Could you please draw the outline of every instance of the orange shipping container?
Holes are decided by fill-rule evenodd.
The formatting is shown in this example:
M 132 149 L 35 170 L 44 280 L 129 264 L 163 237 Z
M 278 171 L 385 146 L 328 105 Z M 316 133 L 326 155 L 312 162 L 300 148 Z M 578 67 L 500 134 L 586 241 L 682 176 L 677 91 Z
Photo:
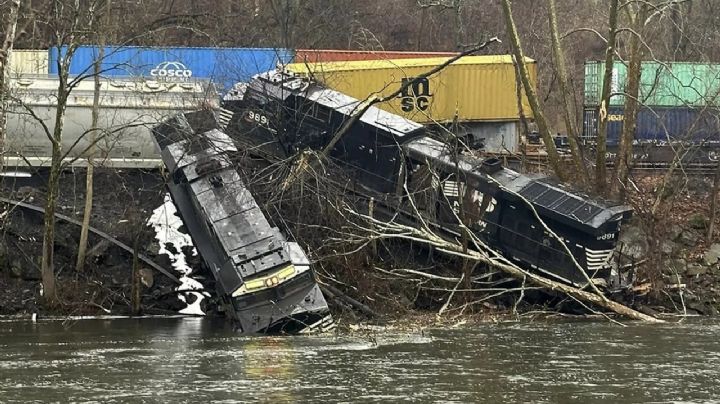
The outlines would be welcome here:
M 432 52 L 410 51 L 375 51 L 353 50 L 337 50 L 315 49 L 296 49 L 294 62 L 299 63 L 313 63 L 322 62 L 345 61 L 378 60 L 418 58 L 439 57 L 451 57 L 457 55 L 457 53 L 451 52 Z
M 511 55 L 465 56 L 428 78 L 416 79 L 421 75 L 446 62 L 448 58 L 428 58 L 316 63 L 295 63 L 287 66 L 288 70 L 300 75 L 311 76 L 328 87 L 362 100 L 374 95 L 382 97 L 397 91 L 405 82 L 412 81 L 411 85 L 399 96 L 385 103 L 377 104 L 380 108 L 420 123 L 451 122 L 456 119 L 462 122 L 512 121 L 519 120 L 515 67 Z M 532 84 L 536 85 L 536 64 L 534 60 L 526 58 Z M 531 110 L 523 91 L 522 102 L 523 114 L 527 117 L 531 116 Z

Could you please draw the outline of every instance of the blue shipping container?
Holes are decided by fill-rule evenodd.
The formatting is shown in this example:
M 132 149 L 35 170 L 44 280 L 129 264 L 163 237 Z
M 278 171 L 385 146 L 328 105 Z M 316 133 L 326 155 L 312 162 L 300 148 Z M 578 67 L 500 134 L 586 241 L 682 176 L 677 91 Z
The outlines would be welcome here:
M 635 141 L 662 144 L 671 141 L 680 141 L 691 142 L 699 144 L 716 143 L 720 142 L 720 111 L 712 108 L 683 108 L 642 107 L 638 113 L 635 135 Z M 618 145 L 622 133 L 625 116 L 623 107 L 611 107 L 609 111 L 607 141 L 607 145 Z M 593 138 L 597 135 L 597 121 L 598 111 L 594 109 L 586 109 L 584 113 L 583 136 Z
M 276 48 L 201 48 L 179 47 L 168 48 L 154 47 L 105 47 L 101 68 L 104 76 L 138 76 L 169 80 L 210 79 L 216 84 L 221 92 L 229 90 L 235 82 L 248 81 L 253 75 L 276 68 L 278 63 L 285 64 L 291 62 L 293 55 L 292 50 Z M 93 64 L 99 55 L 99 46 L 81 46 L 76 50 L 70 65 L 69 74 L 76 75 L 92 73 Z M 58 48 L 49 48 L 49 74 L 58 74 Z M 63 56 L 66 52 L 67 48 L 63 47 L 60 52 Z

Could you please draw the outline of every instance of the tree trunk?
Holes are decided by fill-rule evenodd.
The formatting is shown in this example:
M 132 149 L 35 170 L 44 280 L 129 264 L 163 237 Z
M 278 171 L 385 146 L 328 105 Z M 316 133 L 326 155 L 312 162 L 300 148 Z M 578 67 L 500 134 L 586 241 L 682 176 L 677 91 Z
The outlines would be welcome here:
M 505 19 L 507 32 L 510 40 L 514 56 L 520 72 L 521 79 L 537 125 L 543 140 L 548 156 L 548 160 L 551 167 L 557 176 L 562 180 L 566 180 L 565 170 L 563 168 L 551 134 L 539 102 L 535 88 L 531 85 L 529 74 L 525 65 L 525 58 L 522 49 L 521 44 L 512 15 L 510 0 L 500 0 L 502 6 Z
M 140 214 L 137 215 L 138 225 L 136 231 L 133 247 L 132 269 L 131 290 L 131 311 L 133 315 L 139 315 L 141 312 L 141 301 L 140 297 L 141 283 L 140 268 L 138 256 L 140 252 L 138 252 L 141 228 Z
M 636 122 L 638 111 L 640 106 L 639 99 L 639 90 L 641 75 L 641 64 L 644 51 L 643 45 L 638 35 L 641 35 L 648 12 L 648 4 L 643 2 L 638 13 L 635 16 L 633 25 L 635 33 L 631 33 L 630 46 L 630 57 L 629 61 L 627 82 L 625 94 L 624 120 L 618 155 L 618 160 L 616 164 L 616 177 L 614 183 L 614 188 L 620 200 L 624 200 L 626 192 L 627 181 L 632 161 L 633 143 L 636 126 Z
M 4 167 L 4 162 L 6 131 L 7 118 L 6 113 L 8 108 L 9 78 L 9 67 L 17 26 L 19 11 L 21 0 L 11 0 L 9 4 L 9 10 L 7 24 L 5 28 L 5 37 L 0 50 L 0 172 Z
M 57 297 L 55 284 L 54 265 L 55 215 L 56 202 L 59 190 L 60 163 L 61 151 L 59 144 L 53 144 L 52 160 L 49 174 L 47 196 L 44 217 L 44 227 L 41 270 L 41 275 L 43 290 L 43 297 L 46 305 L 51 308 L 57 304 Z
M 41 266 L 41 273 L 45 302 L 50 307 L 54 307 L 57 303 L 57 297 L 55 283 L 54 266 L 55 212 L 62 166 L 62 138 L 66 108 L 70 90 L 68 86 L 68 70 L 70 59 L 72 55 L 72 50 L 68 50 L 66 56 L 58 61 L 59 69 L 58 97 L 55 118 L 55 126 L 52 133 L 45 133 L 52 144 L 52 156 L 47 189 L 47 198 L 45 208 L 43 244 L 43 252 Z
M 88 237 L 93 200 L 93 176 L 94 168 L 92 159 L 88 157 L 86 176 L 86 192 L 83 217 L 76 264 L 76 271 L 80 272 L 84 271 L 87 247 L 88 241 Z
M 95 148 L 93 145 L 88 152 L 86 178 L 86 191 L 83 218 L 76 265 L 76 271 L 81 272 L 84 270 L 87 247 L 87 242 L 93 203 L 94 156 Z M 100 84 L 101 63 L 104 57 L 104 41 L 101 41 L 98 57 L 94 64 L 94 87 L 91 129 L 91 144 L 95 144 L 99 127 L 98 120 L 99 118 L 100 100 L 101 82 Z
M 605 59 L 605 66 L 598 118 L 598 130 L 596 140 L 596 156 L 595 183 L 597 192 L 602 195 L 605 194 L 607 185 L 606 154 L 608 111 L 611 92 L 613 65 L 616 41 L 618 10 L 619 0 L 611 0 L 609 12 L 609 28 Z
M 462 18 L 462 12 L 463 0 L 457 0 L 453 2 L 455 10 L 454 9 L 455 25 L 455 45 L 456 49 L 462 49 L 463 46 L 462 41 L 464 30 Z
M 521 80 L 519 70 L 519 64 L 515 63 L 515 67 L 514 71 L 515 75 L 515 87 L 519 120 L 520 120 L 520 125 L 519 130 L 521 139 L 524 139 L 525 146 L 527 145 L 529 132 L 528 122 L 523 111 L 522 94 L 523 93 Z M 521 147 L 521 167 L 524 171 L 528 169 L 527 158 L 527 147 Z
M 549 12 L 549 23 L 552 41 L 553 51 L 561 94 L 564 111 L 564 120 L 576 173 L 579 175 L 579 180 L 585 185 L 589 184 L 589 178 L 587 168 L 584 163 L 583 151 L 580 144 L 576 118 L 574 95 L 569 91 L 570 87 L 568 83 L 568 76 L 564 58 L 564 53 L 560 43 L 558 31 L 555 0 L 547 0 Z

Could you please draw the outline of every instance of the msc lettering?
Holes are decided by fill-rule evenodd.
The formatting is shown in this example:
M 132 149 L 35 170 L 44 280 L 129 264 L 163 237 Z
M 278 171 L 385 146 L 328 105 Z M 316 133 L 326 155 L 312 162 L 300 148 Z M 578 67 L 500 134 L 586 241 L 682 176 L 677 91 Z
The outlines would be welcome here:
M 425 111 L 429 108 L 430 98 L 433 94 L 430 93 L 430 84 L 427 78 L 408 77 L 402 79 L 401 86 L 402 91 L 398 96 L 401 100 L 401 109 L 405 112 L 410 112 L 414 110 Z

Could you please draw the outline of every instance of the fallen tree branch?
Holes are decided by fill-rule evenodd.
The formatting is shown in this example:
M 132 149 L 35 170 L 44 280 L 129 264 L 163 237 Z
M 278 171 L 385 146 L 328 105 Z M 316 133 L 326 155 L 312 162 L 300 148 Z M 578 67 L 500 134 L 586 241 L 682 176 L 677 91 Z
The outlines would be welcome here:
M 460 278 L 451 292 L 450 295 L 439 311 L 437 316 L 441 316 L 448 307 L 454 295 L 458 289 L 458 288 L 464 279 L 464 273 Z
M 425 229 L 420 229 L 392 222 L 384 222 L 357 212 L 346 205 L 345 209 L 353 215 L 373 225 L 372 228 L 365 228 L 369 235 L 372 231 L 378 232 L 374 235 L 389 239 L 396 238 L 425 243 L 451 255 L 484 263 L 501 270 L 518 279 L 526 279 L 533 284 L 552 291 L 557 291 L 579 300 L 599 306 L 631 319 L 655 323 L 665 322 L 660 319 L 641 313 L 629 307 L 609 299 L 600 293 L 581 290 L 576 287 L 549 279 L 536 273 L 530 272 L 513 263 L 483 243 L 480 239 L 474 238 L 477 250 L 463 250 L 463 246 L 449 241 Z
M 319 284 L 320 288 L 322 289 L 323 293 L 327 293 L 332 296 L 333 295 L 349 305 L 354 308 L 366 315 L 373 317 L 377 317 L 377 313 L 376 313 L 366 305 L 348 296 L 343 293 L 338 289 L 328 284 Z
M 129 253 L 133 254 L 133 249 L 110 235 L 94 227 L 89 227 L 89 231 L 107 240 Z M 181 284 L 180 280 L 166 269 L 162 267 L 142 254 L 138 254 L 138 258 L 154 269 L 160 272 L 177 284 Z M 0 197 L 0 202 L 41 213 L 45 212 L 43 208 L 35 205 L 2 197 Z M 81 222 L 59 213 L 55 213 L 55 218 L 78 226 L 82 226 Z

